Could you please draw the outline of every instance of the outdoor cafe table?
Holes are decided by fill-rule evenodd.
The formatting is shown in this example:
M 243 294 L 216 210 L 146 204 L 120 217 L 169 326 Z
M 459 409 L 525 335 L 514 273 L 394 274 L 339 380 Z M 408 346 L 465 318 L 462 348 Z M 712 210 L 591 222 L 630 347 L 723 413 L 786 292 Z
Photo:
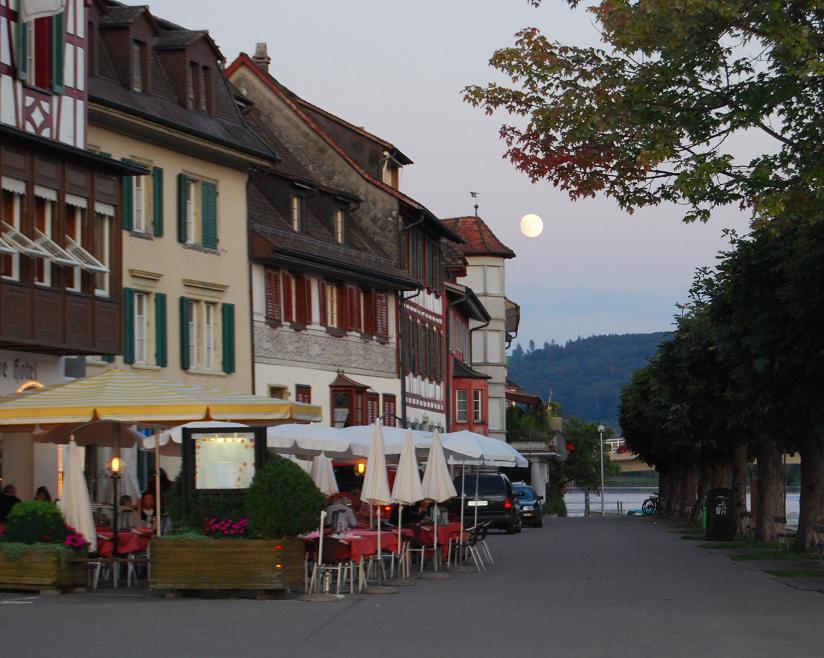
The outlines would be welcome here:
M 438 545 L 443 558 L 448 558 L 449 542 L 450 538 L 459 538 L 461 535 L 461 522 L 453 521 L 445 525 L 438 525 Z M 420 525 L 420 539 L 423 544 L 430 545 L 434 544 L 434 525 Z
M 335 539 L 349 546 L 351 554 L 351 559 L 358 564 L 366 557 L 377 554 L 378 546 L 378 532 L 373 530 L 356 529 L 342 535 L 331 533 L 324 533 L 325 537 Z M 387 530 L 381 532 L 381 551 L 388 553 L 398 552 L 397 532 Z M 319 533 L 315 531 L 303 537 L 306 542 L 313 542 L 319 539 Z
M 137 528 L 130 530 L 118 531 L 118 554 L 120 555 L 138 552 L 143 552 L 147 550 L 150 541 L 154 534 L 154 530 L 150 528 Z M 107 529 L 97 528 L 98 546 L 98 554 L 102 557 L 111 558 L 113 551 L 113 533 Z

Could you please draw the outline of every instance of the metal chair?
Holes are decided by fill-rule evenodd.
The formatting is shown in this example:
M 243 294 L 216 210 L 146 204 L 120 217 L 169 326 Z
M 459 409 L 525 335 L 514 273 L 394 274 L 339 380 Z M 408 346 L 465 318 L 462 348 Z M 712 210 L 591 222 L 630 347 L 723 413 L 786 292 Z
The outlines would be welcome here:
M 322 563 L 315 560 L 306 590 L 307 593 L 328 593 L 333 577 L 335 581 L 336 593 L 340 595 L 342 586 L 345 588 L 348 577 L 350 584 L 350 591 L 353 595 L 355 591 L 355 565 L 351 558 L 351 553 L 348 546 L 339 540 L 330 537 L 324 539 Z M 313 554 L 316 559 L 319 552 L 319 540 L 313 543 Z

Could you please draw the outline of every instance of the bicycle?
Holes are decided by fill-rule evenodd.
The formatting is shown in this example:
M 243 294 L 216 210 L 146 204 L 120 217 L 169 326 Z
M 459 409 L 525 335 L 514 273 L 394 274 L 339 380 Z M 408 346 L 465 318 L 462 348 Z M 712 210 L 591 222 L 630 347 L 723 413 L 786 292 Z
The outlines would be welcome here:
M 658 493 L 654 493 L 648 498 L 643 502 L 641 510 L 643 515 L 650 515 L 657 514 L 661 503 L 659 497 Z

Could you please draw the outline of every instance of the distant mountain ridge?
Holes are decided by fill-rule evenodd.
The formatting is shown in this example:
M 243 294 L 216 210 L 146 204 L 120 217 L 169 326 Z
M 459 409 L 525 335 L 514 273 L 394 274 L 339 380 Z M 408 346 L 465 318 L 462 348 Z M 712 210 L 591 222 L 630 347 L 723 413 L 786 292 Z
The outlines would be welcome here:
M 563 416 L 575 416 L 593 422 L 599 422 L 617 428 L 621 386 L 629 381 L 634 371 L 645 365 L 654 354 L 660 342 L 668 336 L 667 331 L 643 334 L 621 334 L 599 335 L 571 340 L 562 345 L 550 342 L 537 349 L 531 340 L 526 350 L 518 343 L 509 358 L 508 377 L 531 393 L 536 394 L 547 400 L 551 391 L 552 401 L 561 403 Z

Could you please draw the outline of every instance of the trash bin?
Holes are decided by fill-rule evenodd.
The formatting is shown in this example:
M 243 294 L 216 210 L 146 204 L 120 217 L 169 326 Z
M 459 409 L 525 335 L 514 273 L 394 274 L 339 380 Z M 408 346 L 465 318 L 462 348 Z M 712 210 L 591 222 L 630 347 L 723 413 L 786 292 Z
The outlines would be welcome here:
M 715 541 L 732 541 L 735 537 L 734 490 L 725 488 L 717 488 L 709 491 L 706 500 L 706 540 Z

